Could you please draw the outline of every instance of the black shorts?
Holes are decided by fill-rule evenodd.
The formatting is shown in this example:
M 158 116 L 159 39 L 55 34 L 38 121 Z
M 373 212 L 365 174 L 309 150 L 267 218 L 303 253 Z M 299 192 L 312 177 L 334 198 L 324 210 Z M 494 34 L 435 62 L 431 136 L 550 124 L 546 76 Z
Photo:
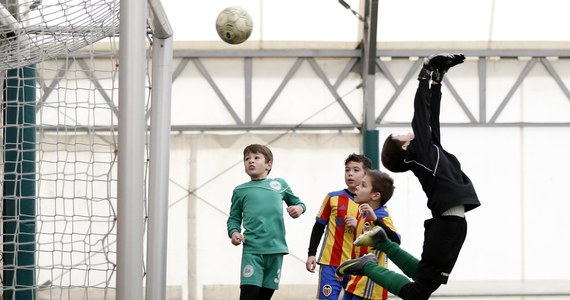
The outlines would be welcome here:
M 423 280 L 430 281 L 441 284 L 446 284 L 450 274 L 458 258 L 459 253 L 465 240 L 467 232 L 467 224 L 465 218 L 454 216 L 443 216 L 430 219 L 424 222 L 424 241 L 423 250 L 417 273 L 417 278 Z

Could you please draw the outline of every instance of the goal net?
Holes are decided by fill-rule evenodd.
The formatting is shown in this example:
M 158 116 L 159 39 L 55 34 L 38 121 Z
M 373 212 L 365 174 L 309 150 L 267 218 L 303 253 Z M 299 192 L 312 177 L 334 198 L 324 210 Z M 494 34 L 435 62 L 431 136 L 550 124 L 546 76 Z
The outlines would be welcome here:
M 115 299 L 117 260 L 117 218 L 119 101 L 118 79 L 119 75 L 118 45 L 119 25 L 119 0 L 2 0 L 0 7 L 0 72 L 2 88 L 2 155 L 0 163 L 2 198 L 2 223 L 1 274 L 3 299 Z M 147 66 L 147 79 L 145 106 L 147 113 L 150 109 L 150 90 L 151 80 Z M 141 206 L 146 205 L 146 199 L 141 199 Z M 144 168 L 147 175 L 148 166 L 147 162 Z
M 13 0 L 4 0 L 0 9 L 1 42 L 0 47 L 1 65 L 3 70 L 20 67 L 43 61 L 50 58 L 54 58 L 66 53 L 71 53 L 77 50 L 118 32 L 119 18 L 119 1 L 109 0 L 26 0 L 18 2 Z

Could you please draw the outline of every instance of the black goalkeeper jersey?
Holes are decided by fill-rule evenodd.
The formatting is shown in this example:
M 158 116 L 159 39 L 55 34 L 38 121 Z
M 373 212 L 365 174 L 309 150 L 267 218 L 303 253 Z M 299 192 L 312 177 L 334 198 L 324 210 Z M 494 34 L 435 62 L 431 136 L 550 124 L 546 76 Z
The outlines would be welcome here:
M 441 98 L 441 85 L 432 85 L 430 91 L 428 82 L 420 82 L 414 101 L 414 116 L 412 122 L 412 126 L 415 137 L 409 145 L 405 162 L 418 179 L 428 199 L 427 204 L 434 217 L 439 216 L 448 209 L 460 205 L 464 205 L 467 212 L 481 205 L 472 183 L 468 176 L 462 171 L 460 163 L 456 157 L 443 149 L 440 139 L 440 125 L 439 121 Z

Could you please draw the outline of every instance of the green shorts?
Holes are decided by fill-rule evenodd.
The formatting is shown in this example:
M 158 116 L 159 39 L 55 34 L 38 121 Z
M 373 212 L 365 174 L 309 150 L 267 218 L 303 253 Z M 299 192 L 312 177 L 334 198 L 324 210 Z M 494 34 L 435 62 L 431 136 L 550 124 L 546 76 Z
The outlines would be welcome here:
M 282 264 L 283 262 L 283 254 L 244 254 L 242 256 L 240 281 L 241 285 L 252 285 L 277 290 L 279 285 Z

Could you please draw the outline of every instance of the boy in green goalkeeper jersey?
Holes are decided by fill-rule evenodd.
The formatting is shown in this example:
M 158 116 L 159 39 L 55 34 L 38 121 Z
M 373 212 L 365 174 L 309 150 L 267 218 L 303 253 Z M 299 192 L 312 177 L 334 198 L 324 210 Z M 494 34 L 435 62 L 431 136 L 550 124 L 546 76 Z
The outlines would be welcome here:
M 285 237 L 285 230 L 283 214 L 283 201 L 287 206 L 286 211 L 293 218 L 298 218 L 307 208 L 293 192 L 285 180 L 280 178 L 272 179 L 267 177 L 272 168 L 273 158 L 272 152 L 268 147 L 258 144 L 253 144 L 246 147 L 243 152 L 245 172 L 250 176 L 251 180 L 236 187 L 233 192 L 229 217 L 227 223 L 227 231 L 233 245 L 237 246 L 243 244 L 241 267 L 240 294 L 240 300 L 263 300 L 270 299 L 279 285 L 283 256 L 288 253 L 288 249 Z

